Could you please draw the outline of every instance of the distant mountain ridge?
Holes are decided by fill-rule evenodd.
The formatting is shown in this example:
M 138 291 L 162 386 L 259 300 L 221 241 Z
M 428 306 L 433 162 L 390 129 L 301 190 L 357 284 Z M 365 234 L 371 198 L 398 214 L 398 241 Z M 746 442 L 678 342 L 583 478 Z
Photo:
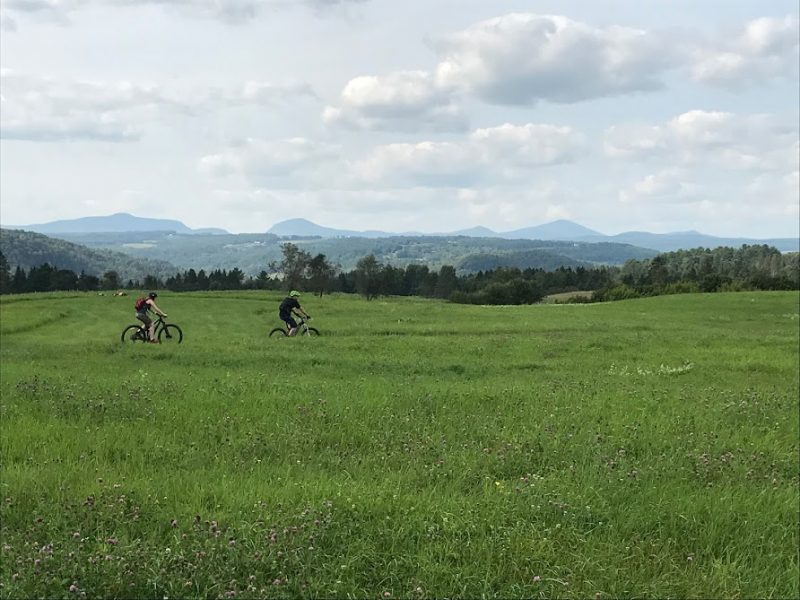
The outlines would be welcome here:
M 276 224 L 267 232 L 285 237 L 352 237 L 375 238 L 412 235 L 449 236 L 461 236 L 481 238 L 518 239 L 552 241 L 568 241 L 588 243 L 610 242 L 626 244 L 664 252 L 701 247 L 713 248 L 723 246 L 759 245 L 764 244 L 774 247 L 783 252 L 800 251 L 800 238 L 770 238 L 766 239 L 727 237 L 718 237 L 694 231 L 677 232 L 660 234 L 634 231 L 611 235 L 607 235 L 567 220 L 558 220 L 545 224 L 503 232 L 497 232 L 482 226 L 446 233 L 425 234 L 413 233 L 394 233 L 379 231 L 358 231 L 339 229 L 320 226 L 305 219 L 291 219 Z
M 712 236 L 695 231 L 676 232 L 660 234 L 641 231 L 633 231 L 612 235 L 607 235 L 569 220 L 558 220 L 540 225 L 500 232 L 481 226 L 450 232 L 424 234 L 417 232 L 389 232 L 377 230 L 360 231 L 321 226 L 302 217 L 279 222 L 272 226 L 267 233 L 286 238 L 363 238 L 374 239 L 404 236 L 427 236 L 436 237 L 457 236 L 493 239 L 514 239 L 592 243 L 608 242 L 625 244 L 663 252 L 701 247 L 713 248 L 723 246 L 739 247 L 743 245 L 770 245 L 783 252 L 800 251 L 800 238 L 770 238 L 766 239 Z M 85 217 L 78 219 L 57 221 L 35 225 L 12 227 L 3 226 L 7 229 L 21 229 L 49 235 L 142 232 L 172 232 L 184 235 L 231 235 L 223 229 L 217 228 L 191 229 L 180 221 L 139 217 L 125 213 L 118 213 L 113 215 Z
M 2 226 L 6 229 L 24 230 L 43 234 L 123 232 L 136 231 L 172 231 L 185 234 L 224 234 L 228 232 L 223 229 L 215 228 L 205 228 L 193 230 L 178 220 L 158 219 L 139 217 L 126 213 L 118 213 L 106 216 L 92 216 L 66 220 L 61 220 L 45 223 L 20 226 Z
M 472 228 L 450 232 L 441 232 L 426 234 L 415 232 L 389 232 L 377 230 L 368 230 L 364 231 L 340 229 L 321 226 L 303 218 L 284 220 L 272 226 L 267 232 L 273 234 L 286 237 L 296 236 L 341 237 L 357 237 L 374 238 L 404 236 L 453 236 L 482 237 L 512 239 L 568 240 L 577 239 L 582 236 L 603 236 L 603 234 L 570 221 L 564 220 L 558 220 L 550 223 L 504 232 L 496 232 L 484 226 L 477 226 Z
M 679 232 L 660 234 L 632 231 L 610 236 L 587 236 L 577 240 L 592 243 L 604 241 L 630 244 L 636 246 L 650 248 L 664 252 L 702 247 L 711 248 L 725 246 L 738 248 L 744 245 L 759 245 L 764 244 L 774 247 L 782 252 L 795 252 L 800 251 L 800 238 L 773 238 L 765 239 L 726 237 L 718 237 L 694 231 Z

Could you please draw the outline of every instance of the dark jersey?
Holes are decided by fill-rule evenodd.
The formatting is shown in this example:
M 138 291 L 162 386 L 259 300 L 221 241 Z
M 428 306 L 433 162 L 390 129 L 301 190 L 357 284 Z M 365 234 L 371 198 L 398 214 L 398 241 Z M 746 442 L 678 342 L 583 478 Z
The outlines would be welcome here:
M 286 317 L 290 317 L 292 309 L 299 309 L 300 305 L 299 301 L 293 297 L 286 297 L 281 303 L 279 307 L 279 315 L 282 319 Z

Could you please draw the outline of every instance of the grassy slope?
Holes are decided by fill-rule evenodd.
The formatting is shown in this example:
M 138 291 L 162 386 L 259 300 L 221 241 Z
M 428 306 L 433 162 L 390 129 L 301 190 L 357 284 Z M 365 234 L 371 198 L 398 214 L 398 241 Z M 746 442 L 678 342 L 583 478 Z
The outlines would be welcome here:
M 484 596 L 796 597 L 798 593 L 798 294 L 752 293 L 663 297 L 607 304 L 489 308 L 411 299 L 366 302 L 353 297 L 304 298 L 323 338 L 266 340 L 280 297 L 263 293 L 163 294 L 158 302 L 185 330 L 181 348 L 121 346 L 117 334 L 132 318 L 131 299 L 65 294 L 3 298 L 0 305 L 2 509 L 2 597 L 67 595 L 70 584 L 92 596 L 313 596 L 402 597 Z
M 100 277 L 105 271 L 116 270 L 123 283 L 130 279 L 142 281 L 147 274 L 163 277 L 173 275 L 177 269 L 170 263 L 164 260 L 154 260 L 147 258 L 135 258 L 121 252 L 99 248 L 89 248 L 78 244 L 32 232 L 2 229 L 0 233 L 0 247 L 8 262 L 14 268 L 19 266 L 26 270 L 39 266 L 46 262 L 55 267 L 71 270 L 77 273 L 83 272 Z

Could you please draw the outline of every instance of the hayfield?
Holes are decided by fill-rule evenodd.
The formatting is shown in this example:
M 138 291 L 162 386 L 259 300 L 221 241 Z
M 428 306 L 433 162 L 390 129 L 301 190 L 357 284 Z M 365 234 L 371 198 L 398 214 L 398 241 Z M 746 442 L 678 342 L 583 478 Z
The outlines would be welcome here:
M 775 292 L 670 296 L 603 304 L 485 307 L 396 298 L 368 302 L 354 296 L 303 297 L 321 338 L 269 339 L 280 296 L 264 292 L 164 294 L 158 303 L 185 332 L 181 346 L 121 344 L 118 334 L 133 318 L 133 298 L 61 293 L 0 298 L 0 585 L 3 598 L 52 597 L 158 598 L 171 597 L 340 597 L 373 598 L 506 597 L 612 598 L 617 597 L 799 597 L 799 487 L 798 423 L 800 310 L 798 294 Z

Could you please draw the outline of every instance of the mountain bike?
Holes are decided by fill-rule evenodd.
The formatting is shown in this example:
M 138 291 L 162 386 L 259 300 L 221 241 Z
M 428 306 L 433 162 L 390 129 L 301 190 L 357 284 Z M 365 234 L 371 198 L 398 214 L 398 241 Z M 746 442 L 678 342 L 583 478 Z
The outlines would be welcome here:
M 307 319 L 299 316 L 298 330 L 295 336 L 319 336 L 320 332 L 316 328 L 308 326 Z M 272 337 L 288 337 L 288 325 L 284 328 L 275 328 L 270 331 L 269 336 Z
M 160 343 L 174 343 L 181 344 L 183 336 L 181 328 L 173 323 L 168 324 L 164 321 L 163 317 L 159 316 L 155 323 L 154 335 Z M 142 325 L 134 324 L 126 327 L 122 332 L 121 339 L 123 343 L 128 341 L 133 342 L 139 341 L 144 342 L 149 341 L 148 332 L 148 328 Z

